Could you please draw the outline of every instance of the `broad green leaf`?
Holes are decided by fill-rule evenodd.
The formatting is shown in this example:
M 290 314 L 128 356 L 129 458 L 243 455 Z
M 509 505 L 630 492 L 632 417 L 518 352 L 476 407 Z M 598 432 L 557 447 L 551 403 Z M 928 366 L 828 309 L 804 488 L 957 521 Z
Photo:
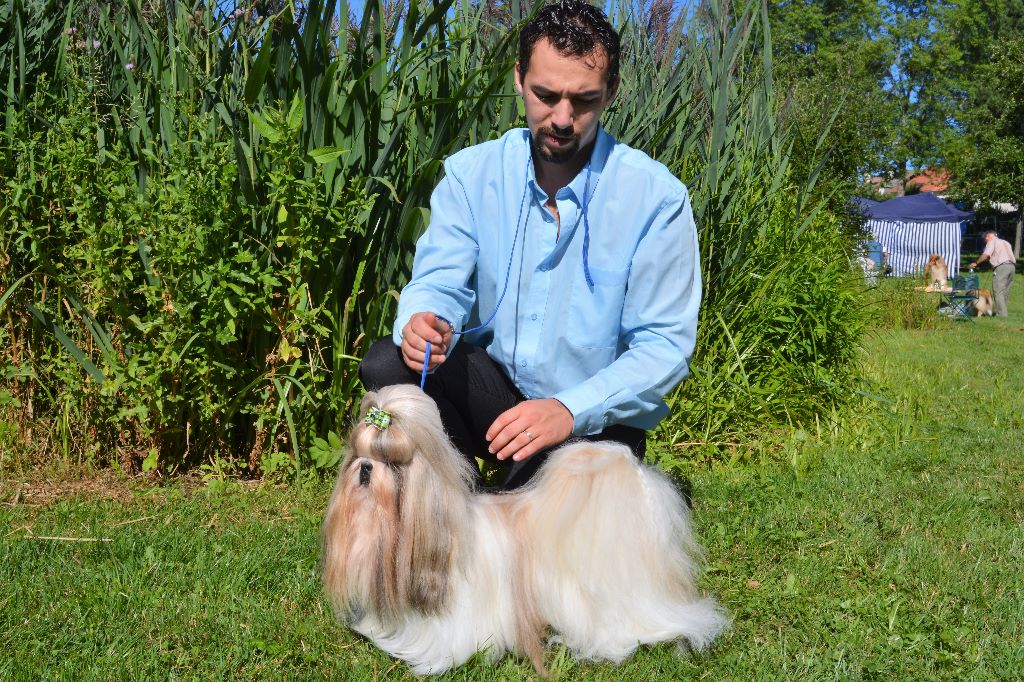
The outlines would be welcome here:
M 244 101 L 250 107 L 255 105 L 259 96 L 265 85 L 270 68 L 272 55 L 274 51 L 274 36 L 269 32 L 264 35 L 263 43 L 256 60 L 246 80 L 244 90 Z
M 308 155 L 313 162 L 322 165 L 334 160 L 347 153 L 348 150 L 340 147 L 326 146 L 311 150 Z
M 273 127 L 269 122 L 258 113 L 250 110 L 249 115 L 251 121 L 261 135 L 271 141 L 276 141 L 280 140 L 281 136 L 280 132 Z
M 304 103 L 300 95 L 297 92 L 292 101 L 287 117 L 287 125 L 290 130 L 294 131 L 298 131 L 301 127 L 305 109 Z

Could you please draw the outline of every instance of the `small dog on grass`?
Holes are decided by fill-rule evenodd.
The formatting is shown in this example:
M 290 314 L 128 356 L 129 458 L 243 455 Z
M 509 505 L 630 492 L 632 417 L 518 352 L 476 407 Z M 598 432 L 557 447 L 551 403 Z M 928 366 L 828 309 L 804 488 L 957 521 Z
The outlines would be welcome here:
M 940 290 L 946 287 L 948 279 L 948 268 L 947 264 L 941 255 L 935 254 L 931 254 L 925 268 L 925 285 L 933 290 Z
M 980 289 L 969 292 L 977 297 L 973 305 L 973 312 L 975 317 L 990 316 L 994 316 L 993 299 L 991 291 L 987 289 Z
M 482 650 L 491 661 L 511 652 L 529 659 L 539 674 L 544 675 L 543 649 L 548 630 L 579 659 L 622 662 L 641 644 L 670 641 L 697 649 L 707 647 L 726 627 L 727 619 L 712 597 L 702 596 L 696 586 L 700 551 L 691 531 L 688 508 L 666 476 L 639 463 L 626 446 L 614 443 L 575 443 L 558 448 L 527 487 L 504 494 L 474 493 L 472 465 L 450 443 L 433 400 L 414 386 L 390 386 L 366 395 L 361 406 L 362 419 L 352 431 L 323 527 L 323 582 L 337 614 L 387 653 L 407 662 L 416 674 L 440 674 Z

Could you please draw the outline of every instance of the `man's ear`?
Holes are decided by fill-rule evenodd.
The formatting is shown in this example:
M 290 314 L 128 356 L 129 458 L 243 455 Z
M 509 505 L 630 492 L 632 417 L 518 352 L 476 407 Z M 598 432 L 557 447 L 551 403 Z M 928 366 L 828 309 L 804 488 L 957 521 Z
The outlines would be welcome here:
M 515 87 L 518 93 L 521 97 L 525 97 L 523 85 L 521 77 L 520 68 L 520 64 L 518 60 L 514 67 L 514 79 Z

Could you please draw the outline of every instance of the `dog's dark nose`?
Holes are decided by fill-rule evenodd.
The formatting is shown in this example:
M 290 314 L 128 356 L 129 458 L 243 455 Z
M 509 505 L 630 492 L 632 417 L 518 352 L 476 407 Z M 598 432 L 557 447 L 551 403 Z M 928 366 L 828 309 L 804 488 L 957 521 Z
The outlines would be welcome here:
M 360 464 L 359 477 L 359 484 L 362 486 L 369 486 L 371 474 L 373 467 L 372 462 L 364 461 Z

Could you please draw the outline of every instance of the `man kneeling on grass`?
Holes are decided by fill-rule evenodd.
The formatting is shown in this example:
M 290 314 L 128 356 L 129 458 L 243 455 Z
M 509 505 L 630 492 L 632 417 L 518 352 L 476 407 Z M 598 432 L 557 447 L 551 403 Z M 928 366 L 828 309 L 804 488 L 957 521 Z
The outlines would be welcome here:
M 402 292 L 392 338 L 374 343 L 359 369 L 366 388 L 419 381 L 426 362 L 425 391 L 437 402 L 446 429 L 464 455 L 499 462 L 511 461 L 503 487 L 516 488 L 532 476 L 549 450 L 572 437 L 621 441 L 643 458 L 646 433 L 669 413 L 663 397 L 689 373 L 701 292 L 697 239 L 687 188 L 661 164 L 615 140 L 599 123 L 619 86 L 619 37 L 600 10 L 581 0 L 565 0 L 545 7 L 521 32 L 515 87 L 523 101 L 528 127 L 458 152 L 445 162 L 445 175 L 432 195 L 430 225 L 417 244 L 412 279 Z

